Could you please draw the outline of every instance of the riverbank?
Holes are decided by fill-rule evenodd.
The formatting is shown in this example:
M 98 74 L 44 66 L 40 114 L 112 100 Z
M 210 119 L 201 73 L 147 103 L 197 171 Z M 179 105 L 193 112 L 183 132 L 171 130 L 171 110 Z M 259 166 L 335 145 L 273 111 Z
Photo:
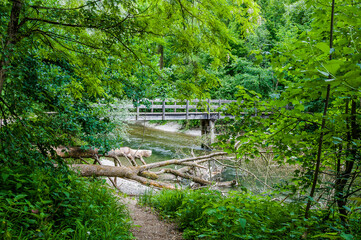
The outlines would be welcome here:
M 131 123 L 136 125 L 143 126 L 144 126 L 148 128 L 151 128 L 167 132 L 182 133 L 193 136 L 201 137 L 201 130 L 199 129 L 195 129 L 183 130 L 181 124 L 178 123 L 174 121 L 167 121 L 165 124 L 151 123 L 147 121 L 146 122 L 142 121 L 136 121 Z

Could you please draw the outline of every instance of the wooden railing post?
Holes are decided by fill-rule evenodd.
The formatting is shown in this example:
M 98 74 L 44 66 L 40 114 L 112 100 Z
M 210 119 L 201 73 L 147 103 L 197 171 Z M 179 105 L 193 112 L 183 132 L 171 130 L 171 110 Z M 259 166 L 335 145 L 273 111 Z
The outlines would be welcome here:
M 137 101 L 136 114 L 136 119 L 138 122 L 139 116 L 139 101 Z
M 163 100 L 162 109 L 162 120 L 165 120 L 165 100 Z
M 210 119 L 210 99 L 208 99 L 207 102 L 208 102 L 207 111 L 207 119 Z
M 186 100 L 186 120 L 188 120 L 189 108 L 189 100 Z
M 219 102 L 218 113 L 218 119 L 220 119 L 220 115 L 221 105 L 221 99 L 219 99 L 218 102 Z
M 174 108 L 174 112 L 178 111 L 175 109 L 177 109 L 176 106 L 177 102 L 175 99 L 174 105 L 175 107 Z
M 153 113 L 153 100 L 151 100 L 151 113 Z

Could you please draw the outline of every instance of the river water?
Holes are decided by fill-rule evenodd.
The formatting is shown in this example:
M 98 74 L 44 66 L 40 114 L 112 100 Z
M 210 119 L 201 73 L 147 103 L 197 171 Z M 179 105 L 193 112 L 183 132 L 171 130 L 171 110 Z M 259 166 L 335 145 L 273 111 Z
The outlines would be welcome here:
M 141 149 L 152 150 L 152 156 L 144 159 L 148 163 L 163 161 L 173 159 L 179 159 L 192 156 L 191 151 L 197 156 L 209 154 L 209 151 L 204 150 L 200 147 L 201 145 L 200 137 L 189 135 L 182 133 L 164 131 L 139 125 L 130 125 L 129 134 L 129 140 L 123 144 L 133 149 Z M 271 185 L 282 182 L 285 179 L 289 179 L 293 169 L 288 169 L 288 167 L 276 165 L 272 160 L 272 156 L 262 158 L 256 159 L 247 164 L 243 164 L 241 167 L 252 172 L 251 176 L 248 171 L 238 171 L 237 173 L 235 168 L 224 168 L 219 175 L 219 181 L 233 181 L 238 175 L 241 186 L 245 187 L 252 191 L 259 192 L 266 190 L 264 183 Z
M 189 135 L 183 133 L 173 132 L 164 131 L 152 128 L 145 127 L 140 125 L 130 125 L 129 134 L 129 140 L 124 143 L 124 145 L 134 149 L 141 149 L 152 150 L 152 156 L 145 159 L 147 163 L 173 159 L 177 157 L 177 159 L 186 157 L 191 156 L 192 149 L 196 155 L 200 155 L 203 152 L 208 152 L 201 149 L 200 144 L 200 137 Z

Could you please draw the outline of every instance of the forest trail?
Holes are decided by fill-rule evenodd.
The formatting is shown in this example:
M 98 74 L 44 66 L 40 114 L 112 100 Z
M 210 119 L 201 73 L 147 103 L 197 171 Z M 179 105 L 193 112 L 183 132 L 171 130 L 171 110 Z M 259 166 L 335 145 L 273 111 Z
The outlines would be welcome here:
M 137 240 L 182 240 L 182 234 L 177 229 L 176 225 L 165 221 L 161 221 L 159 218 L 150 208 L 146 207 L 139 206 L 136 199 L 130 197 L 122 198 L 122 202 L 127 206 L 130 216 L 133 221 L 133 227 L 131 231 Z

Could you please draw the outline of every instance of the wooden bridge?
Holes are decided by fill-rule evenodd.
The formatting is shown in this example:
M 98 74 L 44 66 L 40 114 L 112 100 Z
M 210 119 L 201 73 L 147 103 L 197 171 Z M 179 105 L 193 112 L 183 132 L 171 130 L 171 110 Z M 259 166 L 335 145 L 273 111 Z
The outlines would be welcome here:
M 191 101 L 185 100 L 184 101 L 178 100 L 161 100 L 157 99 L 155 100 L 147 100 L 143 103 L 135 103 L 136 107 L 126 106 L 128 108 L 133 110 L 127 119 L 129 121 L 138 121 L 161 120 L 201 120 L 201 128 L 202 136 L 206 136 L 206 143 L 202 144 L 202 147 L 209 149 L 215 138 L 215 121 L 227 117 L 234 118 L 234 116 L 221 112 L 225 109 L 225 105 L 236 101 L 234 100 L 211 100 L 209 99 L 201 101 L 196 99 Z
M 234 100 L 210 100 L 210 99 L 202 101 L 196 99 L 191 101 L 186 100 L 182 101 L 172 100 L 161 100 L 158 99 L 154 100 L 149 100 L 142 104 L 137 103 L 133 110 L 127 119 L 127 120 L 132 121 L 146 120 L 144 121 L 154 120 L 211 120 L 213 121 L 227 117 L 233 118 L 233 115 L 225 115 L 221 112 L 224 109 L 225 105 L 236 101 Z M 126 106 L 131 109 L 131 106 Z

